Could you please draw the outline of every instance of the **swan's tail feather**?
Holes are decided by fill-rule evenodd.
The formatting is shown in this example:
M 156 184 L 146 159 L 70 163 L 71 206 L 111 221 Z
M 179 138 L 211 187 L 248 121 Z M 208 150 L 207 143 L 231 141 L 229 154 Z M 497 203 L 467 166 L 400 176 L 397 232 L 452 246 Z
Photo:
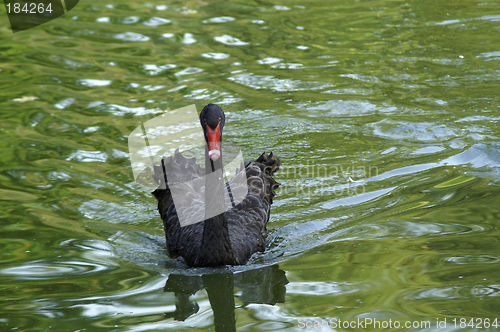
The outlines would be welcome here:
M 275 190 L 281 185 L 272 177 L 274 173 L 278 170 L 281 163 L 279 158 L 271 152 L 270 154 L 264 153 L 257 159 L 254 163 L 259 166 L 264 176 L 262 177 L 265 179 L 267 190 L 266 198 L 272 205 L 273 198 L 276 194 Z M 247 171 L 247 177 L 249 174 Z
M 272 176 L 278 169 L 279 171 L 279 167 L 281 164 L 280 159 L 272 153 L 268 154 L 264 152 L 256 161 L 256 162 L 261 163 L 265 166 L 264 169 L 265 173 Z
M 158 185 L 158 189 L 154 191 L 168 189 L 167 174 L 172 171 L 173 158 L 172 157 L 168 157 L 168 158 L 163 157 L 161 161 L 160 165 L 153 165 L 153 169 L 154 173 L 152 176 L 154 180 Z
M 196 162 L 196 158 L 185 158 L 177 149 L 174 155 L 167 158 L 163 156 L 160 165 L 154 165 L 154 173 L 152 176 L 155 182 L 159 184 L 158 189 L 168 189 L 168 184 L 167 179 L 173 183 L 176 182 L 188 182 L 204 174 L 203 170 L 199 166 Z

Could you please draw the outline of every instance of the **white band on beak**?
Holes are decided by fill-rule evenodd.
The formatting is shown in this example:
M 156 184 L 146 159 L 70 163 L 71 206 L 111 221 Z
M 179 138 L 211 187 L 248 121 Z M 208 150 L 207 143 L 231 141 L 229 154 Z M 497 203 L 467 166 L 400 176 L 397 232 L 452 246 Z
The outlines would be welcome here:
M 209 154 L 210 159 L 212 159 L 214 161 L 218 160 L 218 157 L 219 159 L 221 153 L 220 152 L 219 150 L 210 150 L 208 154 Z

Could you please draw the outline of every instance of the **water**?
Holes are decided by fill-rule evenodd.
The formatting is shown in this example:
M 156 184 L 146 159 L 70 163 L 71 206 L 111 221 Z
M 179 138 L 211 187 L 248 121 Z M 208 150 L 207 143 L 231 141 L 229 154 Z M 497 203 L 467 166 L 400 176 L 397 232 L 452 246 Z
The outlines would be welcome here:
M 11 33 L 4 9 L 0 9 L 0 99 L 2 103 L 0 133 L 0 248 L 0 323 L 2 331 L 95 331 L 234 330 L 248 331 L 353 330 L 331 323 L 369 319 L 400 324 L 400 328 L 369 326 L 371 330 L 474 331 L 470 318 L 484 330 L 497 330 L 485 321 L 500 325 L 499 186 L 500 163 L 499 122 L 500 5 L 493 1 L 406 1 L 195 2 L 81 2 L 65 16 L 25 32 Z M 127 153 L 127 136 L 134 128 L 164 111 L 194 104 L 200 108 L 211 101 L 223 106 L 227 117 L 224 139 L 241 147 L 247 158 L 255 158 L 265 151 L 277 153 L 283 165 L 276 178 L 282 184 L 272 209 L 266 253 L 253 257 L 247 266 L 228 269 L 189 269 L 166 255 L 162 226 L 153 197 L 134 183 Z

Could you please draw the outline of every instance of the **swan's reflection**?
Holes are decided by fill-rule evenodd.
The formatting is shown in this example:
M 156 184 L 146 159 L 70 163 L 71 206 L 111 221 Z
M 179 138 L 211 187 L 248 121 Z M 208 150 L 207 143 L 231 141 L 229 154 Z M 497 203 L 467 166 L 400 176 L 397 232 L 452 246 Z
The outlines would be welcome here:
M 167 318 L 183 321 L 199 311 L 198 303 L 191 302 L 189 297 L 201 289 L 206 289 L 214 315 L 214 322 L 216 331 L 236 331 L 235 320 L 234 286 L 242 291 L 239 299 L 246 305 L 251 303 L 268 304 L 284 303 L 285 297 L 287 280 L 284 272 L 276 265 L 257 269 L 236 273 L 225 269 L 220 273 L 212 273 L 199 276 L 193 276 L 178 274 L 171 274 L 168 279 L 164 288 L 164 292 L 174 292 L 176 297 L 176 310 L 165 314 Z

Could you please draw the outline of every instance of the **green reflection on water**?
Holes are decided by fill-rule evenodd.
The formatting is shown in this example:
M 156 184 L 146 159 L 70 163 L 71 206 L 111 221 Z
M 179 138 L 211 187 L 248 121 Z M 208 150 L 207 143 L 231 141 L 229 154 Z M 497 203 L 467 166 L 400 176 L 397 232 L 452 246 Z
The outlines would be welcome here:
M 161 2 L 134 3 L 113 1 L 105 3 L 79 3 L 71 12 L 40 27 L 14 34 L 4 25 L 0 32 L 0 115 L 0 248 L 0 323 L 2 330 L 45 331 L 95 331 L 214 330 L 211 292 L 200 286 L 189 298 L 185 320 L 174 314 L 180 299 L 165 289 L 169 277 L 178 273 L 216 275 L 228 302 L 235 293 L 234 315 L 221 319 L 246 330 L 297 330 L 299 319 L 317 321 L 335 318 L 346 320 L 368 317 L 384 320 L 439 320 L 465 317 L 496 318 L 499 311 L 498 180 L 500 161 L 498 91 L 500 44 L 498 5 L 494 2 L 466 1 L 362 1 L 310 1 L 271 3 Z M 240 146 L 248 159 L 273 150 L 284 164 L 277 177 L 281 187 L 271 213 L 267 252 L 256 256 L 247 268 L 236 269 L 233 278 L 210 271 L 187 271 L 180 262 L 167 258 L 162 227 L 152 196 L 134 183 L 127 152 L 127 136 L 133 129 L 167 109 L 174 109 L 195 103 L 199 108 L 212 101 L 222 105 L 227 115 L 225 139 Z M 255 280 L 280 276 L 284 270 L 288 284 L 275 277 L 277 288 L 286 287 L 286 294 L 260 287 Z M 273 302 L 264 293 L 283 295 Z

